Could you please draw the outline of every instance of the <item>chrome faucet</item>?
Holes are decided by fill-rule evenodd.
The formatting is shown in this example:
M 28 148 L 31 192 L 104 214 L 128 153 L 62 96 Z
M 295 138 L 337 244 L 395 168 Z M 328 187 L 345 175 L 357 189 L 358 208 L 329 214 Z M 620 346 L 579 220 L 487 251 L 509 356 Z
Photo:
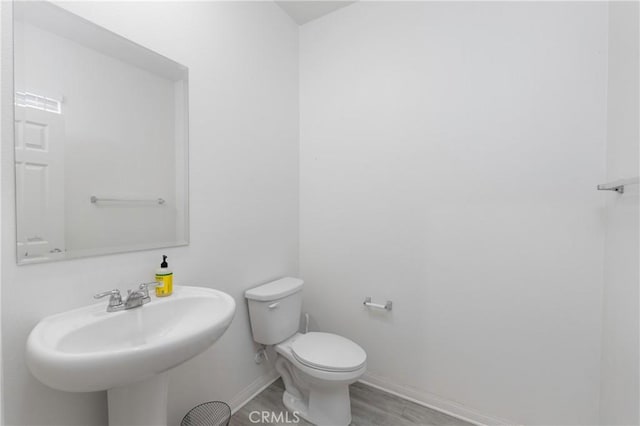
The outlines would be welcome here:
M 131 309 L 139 307 L 151 301 L 149 294 L 149 288 L 162 284 L 158 282 L 141 283 L 138 290 L 128 290 L 127 298 L 123 301 L 119 290 L 115 289 L 94 295 L 95 300 L 108 296 L 110 296 L 109 303 L 107 307 L 107 312 L 112 312 Z
M 126 310 L 142 306 L 145 302 L 144 301 L 144 295 L 141 291 L 135 290 L 137 291 L 128 290 L 128 294 L 126 299 L 124 302 L 124 309 Z

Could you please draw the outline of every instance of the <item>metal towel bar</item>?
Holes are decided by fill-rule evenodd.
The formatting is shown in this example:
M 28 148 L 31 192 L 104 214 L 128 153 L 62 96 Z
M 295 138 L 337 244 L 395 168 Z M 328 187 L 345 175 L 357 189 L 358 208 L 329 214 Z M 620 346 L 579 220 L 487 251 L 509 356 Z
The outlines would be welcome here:
M 94 204 L 102 202 L 137 203 L 156 203 L 160 205 L 164 204 L 165 202 L 164 198 L 150 199 L 132 199 L 110 198 L 100 198 L 94 195 L 90 196 L 90 203 Z

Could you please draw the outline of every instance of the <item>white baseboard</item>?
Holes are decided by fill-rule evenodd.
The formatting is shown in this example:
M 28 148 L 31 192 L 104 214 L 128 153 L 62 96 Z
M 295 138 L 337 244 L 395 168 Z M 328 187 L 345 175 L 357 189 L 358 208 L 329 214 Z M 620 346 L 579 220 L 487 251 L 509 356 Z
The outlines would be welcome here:
M 383 391 L 415 403 L 432 409 L 479 426 L 495 425 L 496 426 L 506 426 L 515 424 L 505 420 L 486 415 L 456 402 L 445 399 L 433 394 L 400 384 L 395 383 L 388 379 L 368 373 L 365 373 L 360 382 Z
M 272 369 L 269 373 L 259 377 L 230 400 L 229 404 L 232 410 L 232 414 L 234 414 L 257 395 L 277 380 L 280 376 L 276 370 Z

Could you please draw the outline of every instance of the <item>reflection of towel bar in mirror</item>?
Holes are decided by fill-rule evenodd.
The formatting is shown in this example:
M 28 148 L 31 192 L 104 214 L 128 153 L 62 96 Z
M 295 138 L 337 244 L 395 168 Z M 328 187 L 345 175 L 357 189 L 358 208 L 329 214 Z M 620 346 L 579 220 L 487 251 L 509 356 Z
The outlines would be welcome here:
M 166 204 L 164 198 L 150 199 L 132 199 L 110 198 L 100 198 L 94 195 L 90 196 L 90 203 L 94 204 L 102 202 L 128 203 L 156 203 L 160 205 Z

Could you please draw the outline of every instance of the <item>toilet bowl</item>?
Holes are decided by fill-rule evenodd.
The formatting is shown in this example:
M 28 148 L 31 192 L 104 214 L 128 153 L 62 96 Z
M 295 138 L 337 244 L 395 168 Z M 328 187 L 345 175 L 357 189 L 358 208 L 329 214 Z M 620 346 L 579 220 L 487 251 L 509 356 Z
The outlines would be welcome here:
M 303 334 L 298 332 L 301 307 L 302 280 L 294 278 L 284 278 L 247 291 L 245 295 L 249 303 L 249 312 L 254 340 L 265 345 L 273 345 L 278 356 L 275 363 L 276 369 L 281 376 L 285 385 L 283 401 L 286 408 L 308 421 L 317 425 L 345 426 L 351 423 L 351 411 L 349 395 L 349 386 L 360 378 L 366 370 L 366 352 L 354 342 L 344 337 L 332 333 L 314 332 Z

